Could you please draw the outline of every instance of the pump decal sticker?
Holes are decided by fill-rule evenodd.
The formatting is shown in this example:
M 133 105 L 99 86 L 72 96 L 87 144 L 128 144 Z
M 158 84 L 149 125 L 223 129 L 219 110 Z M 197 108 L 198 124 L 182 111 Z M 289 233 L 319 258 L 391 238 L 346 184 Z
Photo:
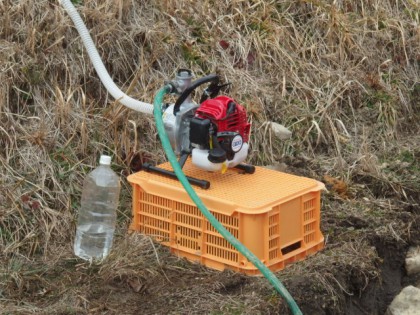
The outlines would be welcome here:
M 243 145 L 243 141 L 242 136 L 238 134 L 233 138 L 231 146 L 232 150 L 232 151 L 236 153 L 240 151 Z

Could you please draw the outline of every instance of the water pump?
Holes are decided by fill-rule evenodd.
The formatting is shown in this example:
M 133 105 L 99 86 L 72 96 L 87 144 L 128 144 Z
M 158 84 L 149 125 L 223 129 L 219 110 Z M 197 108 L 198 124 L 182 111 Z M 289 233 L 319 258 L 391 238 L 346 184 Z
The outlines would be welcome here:
M 181 157 L 179 161 L 182 167 L 190 155 L 193 166 L 209 171 L 219 171 L 223 173 L 229 168 L 235 168 L 251 174 L 255 171 L 255 166 L 240 164 L 247 158 L 249 145 L 250 124 L 247 119 L 245 108 L 228 96 L 218 96 L 219 92 L 230 84 L 220 84 L 220 79 L 218 75 L 209 75 L 194 81 L 191 71 L 186 69 L 180 69 L 177 74 L 176 79 L 167 83 L 171 86 L 172 93 L 179 96 L 174 104 L 166 105 L 163 111 L 163 120 L 165 129 L 175 153 Z M 203 84 L 210 84 L 202 93 L 199 104 L 192 101 L 192 93 Z M 143 169 L 174 177 L 174 173 L 146 164 Z M 209 188 L 209 182 L 191 179 L 191 183 L 205 188 Z

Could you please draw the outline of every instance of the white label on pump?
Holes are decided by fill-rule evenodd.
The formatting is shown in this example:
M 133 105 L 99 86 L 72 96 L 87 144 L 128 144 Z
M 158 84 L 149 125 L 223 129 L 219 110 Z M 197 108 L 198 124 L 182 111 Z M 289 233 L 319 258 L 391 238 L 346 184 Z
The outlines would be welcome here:
M 233 138 L 231 146 L 233 152 L 237 153 L 238 152 L 241 150 L 243 144 L 243 140 L 241 135 L 238 134 Z

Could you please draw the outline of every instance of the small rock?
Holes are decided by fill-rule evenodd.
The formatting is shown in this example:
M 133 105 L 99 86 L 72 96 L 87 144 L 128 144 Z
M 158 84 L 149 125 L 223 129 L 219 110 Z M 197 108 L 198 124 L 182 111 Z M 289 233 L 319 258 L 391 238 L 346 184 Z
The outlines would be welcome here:
M 406 260 L 405 259 L 406 270 L 408 275 L 412 275 L 420 273 L 420 246 L 416 246 L 418 247 L 410 247 L 407 253 Z
M 292 132 L 284 126 L 280 124 L 274 122 L 270 122 L 271 128 L 276 137 L 277 137 L 282 140 L 284 140 L 288 139 L 292 136 Z
M 407 286 L 396 296 L 391 304 L 386 311 L 385 315 L 418 315 L 420 308 L 420 289 L 413 286 Z

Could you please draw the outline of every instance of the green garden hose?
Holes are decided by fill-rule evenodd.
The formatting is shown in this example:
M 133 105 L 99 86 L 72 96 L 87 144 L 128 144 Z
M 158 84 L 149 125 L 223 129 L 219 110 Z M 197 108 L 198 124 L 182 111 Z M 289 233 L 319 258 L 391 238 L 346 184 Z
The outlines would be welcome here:
M 164 96 L 171 91 L 171 86 L 166 86 L 159 90 L 154 99 L 154 115 L 158 132 L 163 148 L 172 167 L 177 177 L 192 200 L 216 230 L 233 246 L 255 266 L 268 280 L 280 295 L 285 299 L 293 314 L 303 314 L 293 298 L 284 286 L 270 270 L 251 252 L 224 227 L 211 213 L 207 208 L 191 186 L 181 168 L 179 164 L 176 156 L 171 146 L 169 139 L 166 134 L 162 118 L 162 110 L 161 108 Z

